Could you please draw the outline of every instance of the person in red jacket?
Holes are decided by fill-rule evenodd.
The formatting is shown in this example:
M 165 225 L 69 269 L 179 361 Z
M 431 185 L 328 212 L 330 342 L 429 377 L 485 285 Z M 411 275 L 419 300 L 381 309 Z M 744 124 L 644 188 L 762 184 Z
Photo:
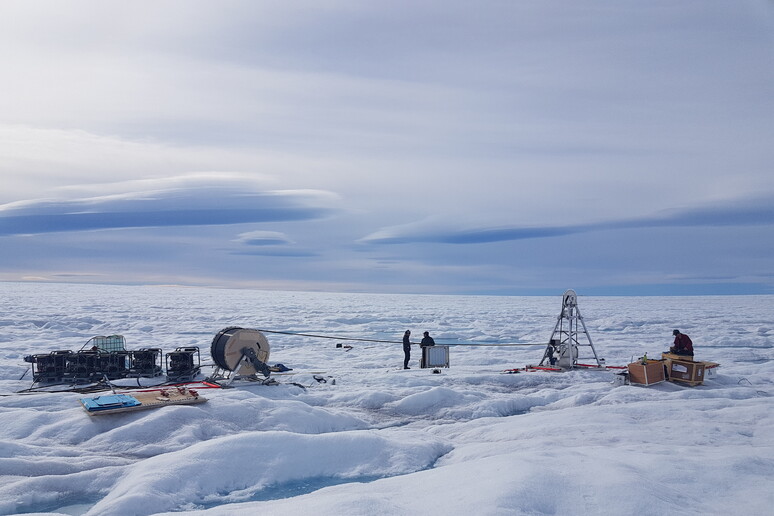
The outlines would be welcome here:
M 679 355 L 693 356 L 694 354 L 692 342 L 688 335 L 682 333 L 677 329 L 673 330 L 673 334 L 675 338 L 673 345 L 670 349 L 670 352 Z

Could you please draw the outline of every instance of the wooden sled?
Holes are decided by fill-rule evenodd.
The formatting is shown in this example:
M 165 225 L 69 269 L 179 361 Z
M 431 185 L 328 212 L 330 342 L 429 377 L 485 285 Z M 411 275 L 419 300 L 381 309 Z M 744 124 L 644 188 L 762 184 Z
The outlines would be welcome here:
M 208 400 L 200 395 L 194 390 L 183 387 L 172 388 L 149 391 L 143 391 L 130 394 L 126 393 L 101 395 L 93 398 L 81 398 L 80 401 L 84 409 L 91 416 L 139 411 L 171 405 L 183 405 L 204 403 Z

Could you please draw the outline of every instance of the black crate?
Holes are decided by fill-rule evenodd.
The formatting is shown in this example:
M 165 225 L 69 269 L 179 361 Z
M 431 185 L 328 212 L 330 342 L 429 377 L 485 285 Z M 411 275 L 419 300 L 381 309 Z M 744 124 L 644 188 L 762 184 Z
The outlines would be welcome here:
M 174 351 L 166 354 L 166 358 L 167 380 L 172 382 L 191 381 L 200 371 L 200 352 L 198 347 L 179 347 Z

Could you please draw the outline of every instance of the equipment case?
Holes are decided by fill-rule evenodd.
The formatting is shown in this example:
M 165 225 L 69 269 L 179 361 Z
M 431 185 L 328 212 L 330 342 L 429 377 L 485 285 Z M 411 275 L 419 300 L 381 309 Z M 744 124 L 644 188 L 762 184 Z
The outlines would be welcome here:
M 435 345 L 433 346 L 426 346 L 422 347 L 422 363 L 424 368 L 439 367 L 449 367 L 449 347 L 442 345 Z
M 630 363 L 627 367 L 629 374 L 629 380 L 630 384 L 635 384 L 647 386 L 665 381 L 664 360 L 652 360 L 648 359 L 645 364 L 638 362 Z

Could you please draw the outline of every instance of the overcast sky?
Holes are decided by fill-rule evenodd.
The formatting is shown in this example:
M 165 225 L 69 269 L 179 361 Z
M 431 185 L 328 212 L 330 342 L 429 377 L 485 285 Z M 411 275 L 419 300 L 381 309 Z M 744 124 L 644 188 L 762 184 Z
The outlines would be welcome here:
M 421 293 L 558 294 L 570 287 L 589 295 L 774 293 L 774 3 L 766 0 L 696 0 L 328 1 L 5 1 L 0 2 L 0 280 L 179 284 L 282 289 Z

